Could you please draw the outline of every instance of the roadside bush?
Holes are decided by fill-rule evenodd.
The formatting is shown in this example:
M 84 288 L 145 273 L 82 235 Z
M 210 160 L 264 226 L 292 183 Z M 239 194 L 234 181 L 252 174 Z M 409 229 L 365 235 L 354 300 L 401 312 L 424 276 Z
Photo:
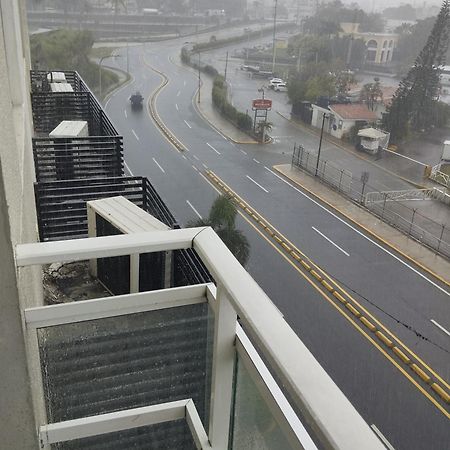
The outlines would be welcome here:
M 226 100 L 225 94 L 224 94 L 223 90 L 216 86 L 214 86 L 212 90 L 212 99 L 213 105 L 219 109 L 221 111 Z
M 203 69 L 204 72 L 209 75 L 215 77 L 218 75 L 218 72 L 213 66 L 209 65 L 205 65 Z
M 225 117 L 231 121 L 236 123 L 237 117 L 238 110 L 232 105 L 226 101 L 225 101 L 222 106 L 222 111 Z
M 241 112 L 237 112 L 236 119 L 237 127 L 245 131 L 250 131 L 252 128 L 253 122 L 251 117 L 247 114 Z

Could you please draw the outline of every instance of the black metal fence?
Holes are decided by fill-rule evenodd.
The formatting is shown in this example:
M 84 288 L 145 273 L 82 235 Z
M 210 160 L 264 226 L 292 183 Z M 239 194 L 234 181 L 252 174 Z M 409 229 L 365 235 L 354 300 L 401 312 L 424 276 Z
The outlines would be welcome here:
M 117 131 L 97 100 L 88 87 L 77 73 L 73 71 L 63 71 L 67 81 L 72 87 L 75 92 L 51 92 L 48 77 L 47 79 L 48 72 L 44 71 L 31 71 L 32 91 L 31 95 L 34 126 L 36 132 L 41 133 L 50 133 L 62 120 L 83 120 L 88 122 L 89 136 L 118 136 Z
M 62 138 L 51 139 L 45 138 L 33 138 L 33 150 L 36 176 L 37 182 L 64 180 L 97 177 L 116 177 L 124 175 L 123 150 L 123 140 L 121 136 L 94 136 L 68 139 Z
M 317 154 L 306 151 L 302 146 L 295 143 L 292 160 L 292 165 L 302 169 L 315 176 L 328 185 L 353 201 L 364 206 L 371 212 L 387 223 L 398 229 L 407 235 L 424 244 L 443 256 L 450 258 L 450 229 L 448 225 L 437 222 L 423 214 L 416 208 L 409 207 L 386 192 L 382 192 L 367 183 L 367 177 L 355 178 L 348 170 L 340 168 L 331 162 L 323 159 L 317 159 Z M 418 190 L 411 190 L 411 197 L 404 196 L 403 201 L 410 199 L 418 200 L 418 192 L 424 200 L 426 195 Z M 378 194 L 379 200 L 373 201 L 367 201 L 369 195 Z

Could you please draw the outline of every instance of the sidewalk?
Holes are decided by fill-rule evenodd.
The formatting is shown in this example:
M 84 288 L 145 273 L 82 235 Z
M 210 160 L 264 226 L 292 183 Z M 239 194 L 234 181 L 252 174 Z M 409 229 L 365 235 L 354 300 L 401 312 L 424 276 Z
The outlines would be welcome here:
M 348 200 L 313 177 L 300 170 L 293 168 L 288 164 L 274 166 L 275 170 L 290 180 L 304 190 L 308 192 L 366 231 L 375 238 L 398 252 L 408 259 L 439 278 L 448 285 L 450 285 L 450 262 L 436 254 L 416 241 L 409 238 L 404 234 L 377 218 L 367 211 Z
M 450 262 L 436 254 L 416 241 L 409 238 L 401 232 L 380 220 L 370 213 L 340 195 L 309 175 L 288 165 L 274 166 L 274 169 L 304 189 L 363 229 L 377 240 L 396 251 L 445 283 L 450 285 Z M 256 144 L 250 137 L 236 129 L 231 123 L 226 120 L 213 108 L 211 98 L 212 80 L 208 76 L 203 76 L 203 82 L 201 94 L 201 103 L 196 105 L 199 112 L 210 124 L 233 142 L 243 144 L 251 143 Z M 385 171 L 387 176 L 393 179 L 393 183 L 397 184 L 400 180 L 405 184 L 405 179 L 369 160 L 370 156 L 360 155 L 351 149 L 344 147 L 341 142 L 335 142 L 332 138 L 328 141 L 340 148 L 347 153 L 355 153 L 354 158 L 358 157 L 358 163 L 366 162 L 367 166 L 374 165 Z

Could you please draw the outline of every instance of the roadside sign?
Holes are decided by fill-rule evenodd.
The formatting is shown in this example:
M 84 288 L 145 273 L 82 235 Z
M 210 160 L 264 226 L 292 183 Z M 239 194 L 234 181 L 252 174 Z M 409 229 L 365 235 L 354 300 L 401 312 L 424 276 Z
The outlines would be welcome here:
M 252 103 L 253 110 L 267 110 L 271 109 L 272 105 L 272 100 L 266 99 L 254 99 Z

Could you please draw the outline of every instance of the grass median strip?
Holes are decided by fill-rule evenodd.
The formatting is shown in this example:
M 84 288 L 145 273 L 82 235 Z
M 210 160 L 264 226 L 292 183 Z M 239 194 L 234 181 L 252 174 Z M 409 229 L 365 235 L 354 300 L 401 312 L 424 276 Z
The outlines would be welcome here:
M 419 358 L 410 358 L 407 353 L 414 355 L 411 351 L 376 319 L 369 313 L 319 267 L 297 248 L 263 217 L 211 171 L 207 169 L 206 174 L 210 180 L 224 192 L 225 187 L 229 197 L 247 216 L 256 226 L 266 232 L 278 247 L 309 274 L 316 282 L 336 299 L 339 303 L 341 310 L 364 326 L 368 331 L 362 334 L 369 333 L 381 344 L 385 351 L 391 354 L 396 365 L 400 363 L 410 368 L 416 377 L 414 384 L 418 387 L 417 381 L 425 383 L 430 389 L 425 395 L 450 419 L 450 414 L 440 402 L 448 403 L 449 394 L 446 389 L 447 384 Z M 429 375 L 430 371 L 436 379 Z M 420 392 L 426 392 L 420 387 Z

